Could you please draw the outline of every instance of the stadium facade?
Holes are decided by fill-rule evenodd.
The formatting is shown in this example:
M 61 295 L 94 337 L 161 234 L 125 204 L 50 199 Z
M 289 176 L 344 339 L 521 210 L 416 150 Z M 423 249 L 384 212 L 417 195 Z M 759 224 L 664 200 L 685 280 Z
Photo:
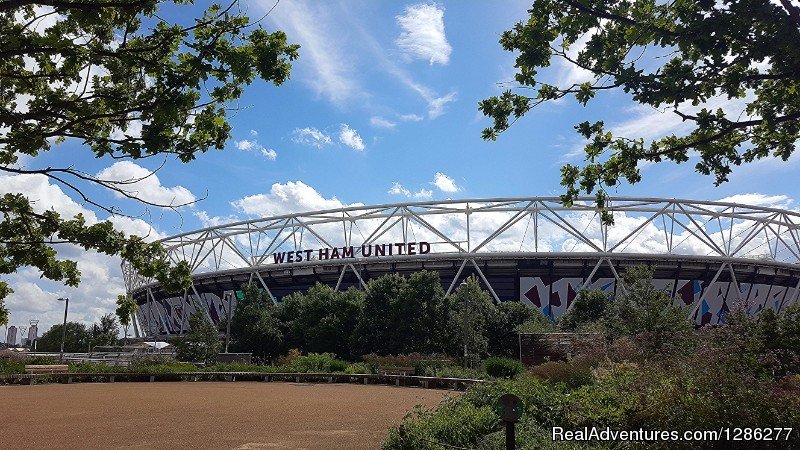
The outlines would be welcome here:
M 568 209 L 555 197 L 462 200 L 390 204 L 288 214 L 211 227 L 162 239 L 172 261 L 187 261 L 192 268 L 193 287 L 180 295 L 166 294 L 157 283 L 136 274 L 123 262 L 123 273 L 128 291 L 139 304 L 135 327 L 137 334 L 147 336 L 180 334 L 188 330 L 188 316 L 201 309 L 216 323 L 234 311 L 242 284 L 256 282 L 276 302 L 286 295 L 307 289 L 319 281 L 336 289 L 365 288 L 370 279 L 389 273 L 409 274 L 423 269 L 439 272 L 443 288 L 450 293 L 467 277 L 475 274 L 495 301 L 520 301 L 555 319 L 564 313 L 580 290 L 590 288 L 615 293 L 620 287 L 620 276 L 628 267 L 646 263 L 655 269 L 655 286 L 668 292 L 698 325 L 721 323 L 726 312 L 738 302 L 752 315 L 769 308 L 779 311 L 797 302 L 800 291 L 800 214 L 789 210 L 732 203 L 652 198 L 613 198 L 609 204 L 616 220 L 613 226 L 604 225 L 591 199 L 583 199 Z

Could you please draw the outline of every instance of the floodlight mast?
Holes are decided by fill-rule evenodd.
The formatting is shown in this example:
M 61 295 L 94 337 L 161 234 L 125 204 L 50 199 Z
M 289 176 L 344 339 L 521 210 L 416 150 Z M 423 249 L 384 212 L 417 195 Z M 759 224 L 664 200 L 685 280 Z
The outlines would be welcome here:
M 57 301 L 64 301 L 65 303 L 64 317 L 62 329 L 62 338 L 60 350 L 60 354 L 59 361 L 63 363 L 64 354 L 64 350 L 66 334 L 67 319 L 69 299 L 67 298 L 58 298 Z

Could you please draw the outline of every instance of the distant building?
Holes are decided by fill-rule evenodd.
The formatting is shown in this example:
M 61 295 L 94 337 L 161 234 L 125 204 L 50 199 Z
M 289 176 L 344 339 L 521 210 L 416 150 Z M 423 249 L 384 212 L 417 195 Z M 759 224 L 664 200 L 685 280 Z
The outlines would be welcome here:
M 34 340 L 38 339 L 38 325 L 34 324 L 35 325 L 31 325 L 28 331 L 28 334 L 27 339 L 29 343 L 33 342 Z
M 8 331 L 7 335 L 6 342 L 8 346 L 16 346 L 17 342 L 16 343 L 17 335 L 17 327 L 15 326 L 10 326 L 9 328 L 8 326 Z

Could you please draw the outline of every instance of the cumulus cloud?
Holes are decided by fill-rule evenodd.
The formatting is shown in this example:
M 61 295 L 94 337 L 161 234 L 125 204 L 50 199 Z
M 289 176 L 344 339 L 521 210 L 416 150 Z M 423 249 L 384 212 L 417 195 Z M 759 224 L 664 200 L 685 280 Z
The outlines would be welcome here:
M 349 205 L 344 203 L 335 197 L 326 198 L 312 187 L 300 181 L 292 182 L 282 183 L 276 183 L 271 186 L 270 192 L 243 197 L 230 203 L 236 210 L 252 217 L 260 217 L 273 216 L 305 211 L 333 209 L 349 206 L 361 205 L 357 203 Z
M 425 189 L 423 188 L 416 192 L 412 192 L 408 189 L 398 182 L 393 182 L 391 188 L 386 192 L 392 195 L 399 195 L 408 198 L 420 199 L 423 200 L 432 198 L 433 192 L 432 190 Z
M 452 48 L 445 35 L 444 20 L 444 8 L 434 4 L 421 3 L 407 6 L 403 14 L 396 17 L 397 23 L 403 31 L 395 41 L 397 45 L 409 59 L 417 59 L 428 60 L 431 65 L 435 63 L 446 65 L 449 61 Z
M 293 132 L 293 136 L 292 141 L 305 145 L 315 147 L 320 149 L 328 145 L 332 145 L 332 138 L 324 132 L 313 127 L 306 127 L 301 129 L 297 127 Z
M 346 124 L 341 124 L 339 135 L 339 141 L 343 144 L 355 150 L 362 151 L 366 148 L 361 137 L 357 132 Z
M 187 189 L 181 186 L 169 187 L 163 186 L 157 175 L 149 170 L 131 161 L 120 161 L 100 171 L 96 176 L 100 179 L 116 181 L 125 183 L 120 187 L 130 194 L 149 202 L 161 205 L 184 205 L 196 201 L 196 197 Z M 121 193 L 114 191 L 114 195 L 118 198 L 124 197 Z
M 719 200 L 721 202 L 738 203 L 748 205 L 785 209 L 791 209 L 794 200 L 785 195 L 767 195 L 759 193 L 746 193 L 726 197 Z
M 462 189 L 456 185 L 455 180 L 451 177 L 441 172 L 437 172 L 434 176 L 434 180 L 430 183 L 437 187 L 440 191 L 451 193 L 460 191 Z
M 393 129 L 396 127 L 396 123 L 395 123 L 380 116 L 374 116 L 370 118 L 370 124 L 375 127 L 380 128 Z
M 59 258 L 75 260 L 81 273 L 81 284 L 76 288 L 66 286 L 62 283 L 42 278 L 38 270 L 31 267 L 24 267 L 16 272 L 3 277 L 15 291 L 6 300 L 10 313 L 10 325 L 27 325 L 30 319 L 40 320 L 39 329 L 41 334 L 63 319 L 63 304 L 55 300 L 60 297 L 70 297 L 69 320 L 88 323 L 96 321 L 101 315 L 114 312 L 116 296 L 125 292 L 119 258 L 84 250 L 78 246 L 58 243 L 55 247 Z M 0 194 L 11 193 L 23 193 L 32 201 L 34 210 L 40 212 L 53 209 L 69 219 L 81 212 L 89 225 L 97 223 L 99 219 L 95 213 L 72 200 L 59 186 L 52 184 L 46 176 L 38 174 L 0 176 Z M 118 229 L 128 234 L 135 234 L 149 241 L 164 238 L 163 234 L 141 219 L 117 216 L 107 218 Z

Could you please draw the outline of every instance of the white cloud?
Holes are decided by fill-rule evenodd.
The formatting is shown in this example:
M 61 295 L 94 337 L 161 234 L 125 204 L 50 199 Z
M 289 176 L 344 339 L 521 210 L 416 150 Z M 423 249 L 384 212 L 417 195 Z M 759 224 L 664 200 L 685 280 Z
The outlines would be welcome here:
M 355 150 L 362 151 L 366 148 L 361 137 L 357 132 L 357 131 L 351 128 L 346 124 L 341 124 L 339 135 L 339 141 L 345 145 Z
M 235 145 L 237 149 L 245 151 L 257 151 L 263 156 L 273 161 L 277 159 L 277 152 L 273 149 L 267 149 L 256 140 L 257 133 L 255 130 L 251 130 L 251 134 L 255 138 L 251 140 L 243 139 L 245 140 L 235 141 Z
M 425 118 L 421 116 L 416 114 L 411 113 L 409 114 L 403 114 L 399 116 L 398 116 L 400 120 L 408 122 L 416 122 L 420 121 L 424 119 Z
M 231 203 L 235 209 L 249 216 L 258 217 L 276 216 L 296 212 L 332 209 L 348 206 L 354 206 L 359 204 L 347 205 L 335 197 L 325 198 L 312 187 L 300 181 L 290 182 L 284 184 L 276 183 L 272 185 L 269 193 L 252 195 L 244 197 Z
M 333 17 L 326 4 L 298 0 L 290 2 L 281 2 L 269 15 L 269 20 L 273 21 L 277 27 L 287 33 L 290 42 L 300 44 L 300 57 L 293 65 L 293 72 L 299 72 L 300 78 L 319 94 L 325 96 L 333 103 L 342 104 L 353 98 L 360 96 L 363 91 L 355 79 L 353 66 L 348 63 L 353 58 L 345 51 L 353 46 L 343 40 L 344 35 L 338 28 L 340 21 Z M 275 5 L 274 0 L 259 0 L 258 2 L 266 11 Z
M 257 147 L 258 143 L 254 140 L 243 140 L 239 141 L 235 141 L 236 148 L 240 150 L 243 150 L 248 151 L 253 149 Z
M 67 287 L 63 283 L 44 279 L 36 268 L 25 267 L 3 277 L 15 291 L 6 300 L 10 313 L 10 325 L 27 325 L 30 319 L 39 319 L 39 335 L 63 319 L 63 304 L 55 300 L 60 297 L 70 297 L 68 320 L 88 323 L 96 321 L 102 314 L 114 312 L 116 296 L 125 292 L 119 258 L 84 250 L 76 245 L 60 244 L 55 246 L 59 258 L 75 260 L 81 273 L 81 283 L 77 288 Z M 38 174 L 0 176 L 0 193 L 24 193 L 33 203 L 33 208 L 37 212 L 53 209 L 66 218 L 70 218 L 81 212 L 89 225 L 99 222 L 97 215 L 71 199 L 59 186 L 52 184 L 46 176 Z M 126 233 L 145 237 L 149 241 L 165 237 L 148 223 L 140 219 L 117 216 L 106 218 L 118 229 Z
M 580 84 L 594 79 L 594 75 L 590 70 L 584 69 L 562 58 L 558 58 L 556 66 L 558 68 L 556 85 L 564 87 L 568 87 L 574 84 Z M 591 38 L 599 29 L 593 28 L 588 32 L 583 34 L 574 42 L 570 46 L 566 53 L 571 60 L 576 60 L 579 53 L 585 49 L 588 42 Z
M 160 205 L 182 205 L 196 201 L 196 197 L 187 189 L 181 186 L 167 187 L 162 185 L 157 175 L 149 170 L 130 161 L 120 161 L 100 171 L 96 176 L 100 179 L 127 183 L 120 186 L 125 191 L 143 200 Z M 124 197 L 120 192 L 114 192 L 115 197 L 120 198 Z
M 397 22 L 403 31 L 395 42 L 409 59 L 413 58 L 428 60 L 430 64 L 439 63 L 444 65 L 448 63 L 452 48 L 446 39 L 443 18 L 445 9 L 435 4 L 420 4 L 406 6 L 404 14 L 396 17 Z
M 242 220 L 235 215 L 223 216 L 210 216 L 207 212 L 202 210 L 194 211 L 194 215 L 201 221 L 202 227 L 211 227 L 236 222 Z
M 389 74 L 396 78 L 399 82 L 418 94 L 426 103 L 428 108 L 429 118 L 435 118 L 443 112 L 442 106 L 446 103 L 455 99 L 456 91 L 453 91 L 444 96 L 440 95 L 431 88 L 414 80 L 405 69 L 398 65 L 395 59 L 390 59 L 387 55 L 385 48 L 380 45 L 372 36 L 357 23 L 352 23 L 355 31 L 359 32 L 359 43 L 370 50 L 372 64 L 376 64 Z M 412 114 L 400 116 L 402 121 L 417 121 L 422 119 L 419 115 Z
M 391 188 L 386 192 L 392 195 L 398 195 L 403 196 L 408 198 L 421 199 L 431 199 L 433 194 L 432 190 L 425 189 L 423 188 L 416 192 L 412 192 L 408 189 L 398 182 L 393 182 Z
M 434 180 L 430 183 L 434 185 L 443 192 L 447 192 L 451 193 L 460 191 L 462 189 L 456 185 L 454 179 L 445 174 L 441 172 L 437 172 L 434 176 Z
M 261 154 L 268 159 L 272 160 L 272 161 L 276 160 L 277 156 L 277 152 L 273 149 L 266 149 L 262 147 L 261 150 Z
M 444 113 L 445 106 L 456 99 L 456 92 L 452 92 L 442 97 L 432 98 L 428 103 L 428 115 L 431 120 L 440 116 Z
M 767 195 L 759 193 L 748 193 L 746 194 L 739 194 L 723 198 L 718 201 L 722 202 L 737 203 L 748 205 L 785 209 L 790 209 L 794 200 L 785 195 Z
M 395 123 L 380 116 L 374 116 L 370 118 L 370 123 L 372 126 L 380 128 L 393 129 L 396 127 L 396 123 Z
M 322 131 L 312 127 L 306 127 L 301 129 L 297 127 L 293 132 L 294 136 L 292 139 L 294 142 L 318 148 L 321 148 L 327 145 L 332 145 L 332 138 Z

